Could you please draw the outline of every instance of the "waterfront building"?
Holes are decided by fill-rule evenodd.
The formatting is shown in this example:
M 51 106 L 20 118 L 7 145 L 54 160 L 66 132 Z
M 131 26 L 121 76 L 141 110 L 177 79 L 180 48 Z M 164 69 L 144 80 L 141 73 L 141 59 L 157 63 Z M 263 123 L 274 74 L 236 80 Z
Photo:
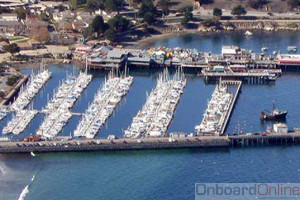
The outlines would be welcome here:
M 113 49 L 108 52 L 106 56 L 99 56 L 95 58 L 91 59 L 89 59 L 89 67 L 94 68 L 103 68 L 107 69 L 114 68 L 119 68 L 124 66 L 126 61 L 128 57 L 128 52 L 124 51 L 120 49 Z
M 288 128 L 286 124 L 282 123 L 276 123 L 273 125 L 273 129 L 275 133 L 284 134 L 288 133 Z

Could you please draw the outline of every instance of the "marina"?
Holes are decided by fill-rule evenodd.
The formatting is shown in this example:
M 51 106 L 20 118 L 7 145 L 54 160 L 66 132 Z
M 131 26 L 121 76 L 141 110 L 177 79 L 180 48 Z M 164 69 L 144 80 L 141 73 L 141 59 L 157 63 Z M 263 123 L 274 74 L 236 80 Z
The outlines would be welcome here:
M 300 86 L 299 71 L 286 71 L 282 62 L 282 75 L 275 80 L 263 84 L 243 82 L 242 90 L 237 99 L 225 132 L 227 136 L 198 136 L 188 137 L 191 133 L 195 133 L 194 126 L 200 123 L 208 105 L 207 99 L 211 98 L 216 85 L 205 82 L 204 77 L 198 75 L 198 68 L 185 68 L 186 84 L 167 131 L 167 137 L 123 138 L 123 134 L 147 99 L 145 93 L 150 93 L 155 88 L 158 75 L 165 67 L 149 68 L 130 68 L 130 76 L 135 77 L 129 93 L 121 101 L 93 139 L 78 138 L 68 139 L 70 134 L 74 132 L 83 115 L 93 101 L 95 96 L 108 75 L 108 71 L 92 70 L 88 72 L 93 74 L 93 79 L 70 110 L 72 117 L 56 137 L 49 141 L 23 142 L 23 137 L 27 138 L 35 134 L 46 115 L 40 111 L 20 135 L 5 135 L 0 140 L 0 145 L 2 150 L 0 164 L 1 186 L 2 199 L 17 199 L 24 188 L 35 174 L 35 179 L 30 185 L 26 200 L 51 199 L 70 199 L 74 200 L 89 199 L 108 199 L 115 200 L 127 197 L 144 200 L 151 199 L 194 199 L 194 183 L 202 182 L 213 183 L 231 182 L 236 183 L 275 183 L 297 183 L 299 179 L 299 133 L 290 131 L 295 127 L 299 127 L 299 94 Z M 222 45 L 236 45 L 260 53 L 263 44 L 269 48 L 268 52 L 273 52 L 275 44 L 278 52 L 285 54 L 288 46 L 299 46 L 299 32 L 277 32 L 257 33 L 253 30 L 253 35 L 245 39 L 243 30 L 241 37 L 236 33 L 210 33 L 204 36 L 172 36 L 161 39 L 155 38 L 153 46 L 179 47 L 189 49 L 195 48 L 199 51 L 210 52 L 220 54 Z M 73 64 L 67 65 L 50 64 L 48 68 L 53 76 L 32 101 L 33 109 L 41 111 L 54 94 L 53 89 L 58 87 L 67 74 L 79 74 L 79 70 Z M 284 122 L 289 128 L 286 134 L 266 133 L 267 127 L 273 125 L 274 121 L 260 120 L 260 113 L 266 109 L 271 110 L 273 101 L 284 111 L 289 111 Z M 0 122 L 0 133 L 14 115 L 10 111 Z M 210 137 L 222 139 L 222 145 L 211 147 Z M 28 76 L 33 72 L 31 68 L 20 70 Z M 120 139 L 105 139 L 112 134 Z M 170 137 L 177 134 L 187 136 L 180 138 Z M 174 71 L 168 67 L 171 77 Z M 12 151 L 17 154 L 5 154 Z M 158 192 L 150 192 L 150 188 Z M 133 189 L 128 190 L 129 184 Z M 178 191 L 173 193 L 168 191 Z
M 37 110 L 18 110 L 12 120 L 4 127 L 2 132 L 3 134 L 7 134 L 11 133 L 17 135 L 23 132 L 27 126 L 32 120 L 38 112 Z
M 56 136 L 66 124 L 72 116 L 72 113 L 68 110 L 71 108 L 92 79 L 92 75 L 89 75 L 85 72 L 80 72 L 78 77 L 68 77 L 62 84 L 57 91 L 54 96 L 48 103 L 46 107 L 42 112 L 46 114 L 45 118 L 39 128 L 37 132 L 38 135 L 41 135 L 47 138 L 52 138 Z
M 16 111 L 22 110 L 26 108 L 30 103 L 35 96 L 51 77 L 51 74 L 48 69 L 43 69 L 42 71 L 35 75 L 33 73 L 32 75 L 29 79 L 25 87 L 21 87 L 19 96 L 18 97 L 13 103 L 11 106 L 12 109 Z
M 59 87 L 53 98 L 48 102 L 46 106 L 43 110 L 43 112 L 47 113 L 51 113 L 61 109 L 63 110 L 71 108 L 79 97 L 84 89 L 85 89 L 91 80 L 93 75 L 89 75 L 86 73 L 79 72 L 81 73 L 77 76 L 79 77 L 73 76 L 68 76 L 67 78 Z
M 120 77 L 116 76 L 112 71 L 108 76 L 108 80 L 105 79 L 104 85 L 99 90 L 96 94 L 93 102 L 89 106 L 78 125 L 74 133 L 74 137 L 79 137 L 94 138 L 96 134 L 97 134 L 99 130 L 105 123 L 121 100 L 123 96 L 127 94 L 133 82 L 133 77 L 125 75 Z
M 0 121 L 5 118 L 8 112 L 8 107 L 6 106 L 0 105 Z
M 166 69 L 159 77 L 155 89 L 150 93 L 144 106 L 133 119 L 130 127 L 124 132 L 124 136 L 129 138 L 152 137 L 156 137 L 165 136 L 168 127 L 173 117 L 173 114 L 179 101 L 184 88 L 186 84 L 186 80 L 183 73 L 179 70 L 175 73 L 173 79 L 169 79 L 169 75 Z
M 241 81 L 233 81 L 229 82 L 220 80 L 213 93 L 203 117 L 201 124 L 195 127 L 198 135 L 223 135 L 225 131 L 226 126 L 234 106 L 235 102 L 240 91 L 241 85 Z M 233 95 L 229 88 L 229 87 L 230 82 L 237 85 L 237 91 Z

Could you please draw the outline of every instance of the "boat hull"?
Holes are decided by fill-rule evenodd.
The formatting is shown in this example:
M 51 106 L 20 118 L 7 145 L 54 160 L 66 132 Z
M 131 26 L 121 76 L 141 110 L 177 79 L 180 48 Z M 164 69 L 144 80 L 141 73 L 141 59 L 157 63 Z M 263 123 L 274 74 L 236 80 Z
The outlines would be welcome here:
M 275 115 L 270 115 L 264 114 L 262 113 L 260 117 L 262 121 L 263 120 L 285 120 L 288 112 L 282 112 L 282 113 Z

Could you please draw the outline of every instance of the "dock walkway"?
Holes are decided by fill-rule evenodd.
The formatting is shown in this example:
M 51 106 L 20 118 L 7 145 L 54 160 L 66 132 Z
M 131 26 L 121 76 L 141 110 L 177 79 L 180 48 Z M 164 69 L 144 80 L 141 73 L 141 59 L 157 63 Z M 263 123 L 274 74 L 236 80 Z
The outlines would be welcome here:
M 232 101 L 230 105 L 229 109 L 226 114 L 225 117 L 224 122 L 222 124 L 221 129 L 221 133 L 219 134 L 223 135 L 224 134 L 230 118 L 235 105 L 241 89 L 242 83 L 242 81 L 222 81 L 223 84 L 232 85 L 236 85 L 237 87 L 237 88 Z

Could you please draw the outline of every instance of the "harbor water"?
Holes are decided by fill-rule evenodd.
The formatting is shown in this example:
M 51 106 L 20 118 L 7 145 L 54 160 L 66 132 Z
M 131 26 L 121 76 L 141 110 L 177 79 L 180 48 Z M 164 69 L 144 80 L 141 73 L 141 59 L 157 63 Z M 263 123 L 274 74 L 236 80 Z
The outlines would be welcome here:
M 25 199 L 31 200 L 44 199 L 170 199 L 194 199 L 194 183 L 199 182 L 299 182 L 300 174 L 299 147 L 273 147 L 219 150 L 189 150 L 145 151 L 46 154 L 33 156 L 27 155 L 0 155 L 0 200 L 17 199 L 25 187 L 29 185 Z M 243 84 L 242 92 L 238 99 L 226 132 L 232 134 L 240 132 L 263 132 L 271 123 L 262 123 L 259 118 L 260 111 L 271 110 L 274 101 L 279 108 L 289 111 L 286 123 L 291 128 L 300 126 L 300 108 L 299 104 L 300 78 L 300 72 L 286 72 L 273 84 L 265 85 Z M 156 46 L 195 48 L 202 51 L 210 51 L 220 54 L 222 45 L 236 45 L 259 52 L 262 46 L 268 46 L 270 53 L 274 50 L 285 52 L 287 46 L 292 45 L 300 46 L 300 33 L 292 32 L 256 33 L 251 37 L 245 37 L 243 31 L 234 33 L 201 35 L 195 34 L 172 35 L 166 38 L 163 37 L 143 44 L 144 48 Z M 129 72 L 134 77 L 133 84 L 129 92 L 122 100 L 104 126 L 96 137 L 105 138 L 112 133 L 122 138 L 123 131 L 130 126 L 132 119 L 143 106 L 146 101 L 146 92 L 150 93 L 155 86 L 157 77 L 161 70 L 150 70 L 136 69 Z M 195 132 L 194 127 L 201 122 L 202 117 L 215 86 L 211 84 L 205 84 L 203 79 L 190 72 L 186 74 L 187 83 L 168 130 L 168 132 L 182 131 L 188 133 Z M 31 107 L 41 111 L 67 74 L 79 74 L 78 68 L 73 65 L 50 65 L 49 69 L 52 73 L 52 77 L 34 99 Z M 73 113 L 83 113 L 92 101 L 96 92 L 104 82 L 107 72 L 99 71 L 90 71 L 93 75 L 93 79 L 81 96 L 72 108 Z M 22 138 L 36 132 L 44 118 L 43 114 L 37 114 L 24 132 L 14 138 Z M 69 122 L 63 129 L 60 135 L 68 135 L 75 130 L 81 116 L 73 116 Z M 0 133 L 12 116 L 11 114 L 0 122 Z M 24 73 L 31 74 L 33 69 L 24 69 Z M 31 184 L 31 179 L 35 175 L 34 180 Z

